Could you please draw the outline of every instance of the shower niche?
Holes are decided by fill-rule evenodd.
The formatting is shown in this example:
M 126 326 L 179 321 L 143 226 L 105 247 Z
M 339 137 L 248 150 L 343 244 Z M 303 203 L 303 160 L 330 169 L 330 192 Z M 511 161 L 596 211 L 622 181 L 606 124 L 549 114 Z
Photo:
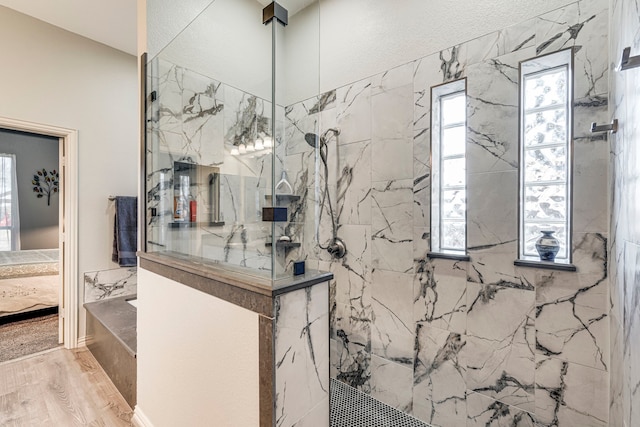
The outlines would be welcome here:
M 220 169 L 216 167 L 180 162 L 174 162 L 173 169 L 173 221 L 169 223 L 171 227 L 192 226 L 202 225 L 210 227 L 220 227 L 225 225 L 221 208 L 221 193 L 220 184 L 221 180 Z

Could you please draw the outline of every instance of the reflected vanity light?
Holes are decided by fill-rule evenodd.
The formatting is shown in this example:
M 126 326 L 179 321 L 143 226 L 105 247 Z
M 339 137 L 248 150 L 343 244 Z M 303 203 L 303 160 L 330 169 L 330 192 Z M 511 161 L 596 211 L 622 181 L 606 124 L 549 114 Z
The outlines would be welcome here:
M 273 142 L 271 138 L 267 136 L 263 137 L 258 136 L 252 144 L 251 142 L 246 144 L 242 143 L 237 146 L 231 147 L 230 155 L 234 156 L 250 154 L 255 154 L 253 157 L 256 155 L 260 156 L 271 152 L 271 147 L 273 146 Z

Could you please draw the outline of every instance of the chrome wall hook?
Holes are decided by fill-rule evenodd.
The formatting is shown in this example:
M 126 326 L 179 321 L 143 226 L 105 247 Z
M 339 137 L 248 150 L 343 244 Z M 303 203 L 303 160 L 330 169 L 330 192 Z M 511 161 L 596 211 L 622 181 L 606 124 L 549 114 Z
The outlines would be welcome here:
M 618 71 L 622 71 L 640 66 L 640 56 L 635 56 L 631 57 L 630 55 L 631 47 L 626 47 L 623 52 L 620 63 L 616 69 Z
M 603 125 L 597 125 L 596 122 L 592 122 L 591 125 L 591 131 L 592 133 L 603 132 L 609 132 L 616 133 L 618 129 L 618 120 L 616 119 L 615 118 L 611 124 Z

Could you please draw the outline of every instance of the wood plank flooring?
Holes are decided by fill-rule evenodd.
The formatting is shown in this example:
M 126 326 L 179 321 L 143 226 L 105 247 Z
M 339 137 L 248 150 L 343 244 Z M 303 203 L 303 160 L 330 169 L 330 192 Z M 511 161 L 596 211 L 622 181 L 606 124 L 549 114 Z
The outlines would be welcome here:
M 132 411 L 91 354 L 86 348 L 71 350 L 57 348 L 40 354 L 6 362 L 0 363 L 0 426 L 6 427 L 75 426 L 110 427 L 131 426 Z

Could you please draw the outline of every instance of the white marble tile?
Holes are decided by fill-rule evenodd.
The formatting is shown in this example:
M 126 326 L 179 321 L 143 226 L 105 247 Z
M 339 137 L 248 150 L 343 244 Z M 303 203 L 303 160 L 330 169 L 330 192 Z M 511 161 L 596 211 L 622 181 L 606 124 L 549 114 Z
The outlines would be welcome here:
M 339 144 L 347 144 L 371 139 L 372 122 L 371 107 L 371 83 L 370 79 L 364 79 L 336 90 L 337 106 L 336 105 L 337 125 L 341 132 L 339 140 Z
M 295 423 L 295 427 L 324 427 L 328 426 L 330 422 L 329 416 L 330 412 L 329 399 L 328 397 L 324 399 L 299 420 Z
M 503 39 L 503 35 L 500 31 L 496 31 L 471 40 L 465 43 L 467 54 L 467 66 L 490 59 L 496 58 L 504 54 Z
M 284 138 L 285 150 L 286 155 L 291 155 L 301 153 L 307 153 L 313 151 L 313 148 L 309 146 L 305 140 L 306 133 L 313 133 L 319 136 L 320 130 L 319 117 L 319 113 L 310 113 L 305 107 L 304 103 L 297 103 L 285 108 L 285 122 L 284 126 L 285 132 Z
M 411 84 L 413 77 L 413 63 L 407 63 L 373 76 L 370 80 L 371 84 L 371 96 L 387 92 Z
M 590 134 L 590 122 L 605 123 L 609 120 L 606 98 L 576 100 L 574 105 L 573 185 L 573 228 L 575 232 L 597 232 L 604 233 L 608 231 L 608 192 L 609 188 L 608 175 L 608 160 L 609 146 L 606 133 L 602 134 Z
M 540 426 L 582 426 L 599 427 L 608 425 L 607 374 L 602 371 L 552 358 L 544 358 L 536 363 L 536 418 Z
M 371 347 L 371 310 L 364 312 L 353 306 L 337 303 L 331 331 L 332 346 L 332 353 L 338 357 L 331 359 L 332 376 L 358 389 L 369 388 L 370 371 L 369 366 Z
M 412 274 L 391 272 L 377 269 L 372 274 L 372 300 L 373 320 L 371 332 L 372 338 L 372 353 L 394 362 L 409 366 L 413 363 L 414 327 L 412 305 L 413 307 Z
M 183 76 L 182 107 L 182 134 L 185 144 L 182 153 L 193 158 L 196 163 L 200 164 L 215 165 L 223 162 L 224 154 L 224 116 L 223 111 L 225 107 L 224 102 L 224 88 L 221 83 L 210 78 L 200 75 L 189 70 L 185 70 Z
M 137 267 L 130 268 L 121 268 L 89 272 L 84 273 L 84 303 L 91 302 L 128 295 L 135 295 L 137 292 Z
M 501 30 L 501 45 L 503 50 L 503 54 L 507 54 L 530 47 L 535 46 L 535 39 L 536 35 L 535 26 L 535 19 L 536 18 L 512 25 Z
M 477 393 L 467 392 L 467 427 L 538 427 L 535 416 L 531 413 L 492 399 Z
M 158 107 L 157 112 L 158 113 L 156 126 L 161 130 L 166 131 L 175 131 L 179 132 L 182 124 L 182 79 L 184 70 L 180 67 L 163 60 L 158 60 L 157 99 Z
M 577 99 L 606 93 L 608 88 L 607 73 L 608 64 L 607 57 L 601 53 L 607 50 L 607 38 L 602 35 L 607 34 L 608 24 L 607 0 L 584 0 L 566 6 L 539 17 L 536 26 L 536 54 L 544 54 L 571 47 L 576 47 L 574 61 L 575 79 L 574 94 Z
M 534 290 L 535 277 L 536 269 L 515 267 L 513 263 L 517 257 L 518 251 L 518 244 L 515 238 L 506 242 L 502 242 L 478 247 L 469 248 L 469 253 L 471 260 L 467 269 L 469 282 L 487 284 L 497 284 L 510 287 Z
M 371 257 L 370 230 L 369 226 L 343 225 L 338 228 L 338 235 L 344 242 L 347 248 L 346 256 L 339 260 L 334 260 L 331 264 L 331 272 L 333 272 L 336 283 L 336 298 L 337 302 L 348 305 L 357 311 L 365 313 L 370 311 L 371 301 Z
M 371 353 L 364 348 L 359 349 L 355 345 L 352 349 L 345 345 L 343 339 L 331 339 L 330 368 L 330 373 L 331 377 L 343 382 L 365 393 L 371 393 L 371 386 L 370 382 L 371 374 L 370 366 L 371 362 Z
M 606 275 L 608 255 L 607 250 L 607 244 L 608 238 L 607 234 L 601 233 L 582 233 L 574 232 L 572 245 L 573 247 L 573 263 L 581 274 L 593 274 L 602 277 Z
M 535 407 L 534 390 L 534 360 L 535 342 L 534 311 L 535 293 L 530 290 L 510 287 L 469 283 L 467 291 L 467 344 L 465 348 L 465 360 L 467 360 L 467 388 L 532 413 Z
M 413 395 L 413 415 L 423 421 L 435 426 L 460 427 L 466 426 L 466 363 L 463 359 L 461 350 L 466 344 L 465 337 L 458 334 L 439 329 L 420 322 L 417 326 L 415 351 Z
M 423 259 L 418 261 L 417 271 L 414 277 L 414 320 L 430 326 L 465 335 L 467 326 L 466 317 L 467 302 L 466 293 L 467 285 L 466 262 L 443 259 Z
M 371 224 L 371 142 L 367 140 L 358 143 L 343 145 L 338 148 L 336 167 L 339 171 L 337 175 L 337 195 L 336 199 L 337 213 L 337 219 L 340 224 Z
M 371 176 L 373 181 L 380 181 L 396 179 L 412 179 L 412 168 L 399 168 L 398 165 L 410 165 L 413 161 L 413 129 L 412 125 L 413 105 L 413 86 L 409 84 L 372 96 L 372 169 Z
M 629 425 L 637 423 L 640 418 L 635 409 L 640 405 L 640 392 L 637 385 L 640 381 L 640 355 L 637 349 L 640 348 L 640 308 L 638 302 L 640 299 L 640 289 L 638 285 L 640 282 L 640 246 L 634 243 L 629 242 L 625 242 L 624 249 L 624 311 L 625 315 L 623 324 L 624 330 L 624 356 L 627 367 L 625 388 L 627 388 L 629 421 Z
M 518 214 L 518 172 L 514 170 L 491 173 L 469 173 L 467 185 L 467 246 L 469 250 L 516 241 L 518 234 L 518 226 L 517 222 Z M 499 191 L 486 191 L 486 189 L 499 189 Z M 518 255 L 514 253 L 510 256 L 514 258 Z
M 609 342 L 608 319 L 607 315 L 608 309 L 607 281 L 604 270 L 601 275 L 589 275 L 552 271 L 539 272 L 536 282 L 536 352 L 538 356 L 550 356 L 563 360 L 606 371 L 608 367 Z
M 413 81 L 414 99 L 414 113 L 413 126 L 415 130 L 429 129 L 431 121 L 431 87 L 439 83 L 439 63 L 438 54 L 434 54 L 414 61 Z
M 623 425 L 625 400 L 624 395 L 625 373 L 626 373 L 624 357 L 622 346 L 624 340 L 622 323 L 614 316 L 610 316 L 610 368 L 609 373 L 610 377 L 609 386 L 609 426 Z
M 413 272 L 413 262 L 412 258 L 413 250 L 412 238 L 413 234 L 412 219 L 413 203 L 412 180 L 403 180 L 401 181 L 376 182 L 372 190 L 371 202 L 372 210 L 371 216 L 372 248 L 372 263 L 373 267 L 392 271 Z
M 495 172 L 499 171 L 518 170 L 518 118 L 519 92 L 518 87 L 519 75 L 518 62 L 535 54 L 532 47 L 508 55 L 471 65 L 467 69 L 467 173 Z
M 431 168 L 430 164 L 431 156 L 431 137 L 429 129 L 415 130 L 413 144 L 413 170 L 414 214 L 414 227 L 430 227 L 431 209 L 430 205 L 431 195 Z
M 293 426 L 319 404 L 326 401 L 329 395 L 329 365 L 328 282 L 284 294 L 277 297 L 275 311 L 275 330 L 274 345 L 276 365 L 275 374 L 275 409 L 277 426 Z
M 371 396 L 380 401 L 403 412 L 411 413 L 412 405 L 412 386 L 413 380 L 412 376 L 413 370 L 405 365 L 396 363 L 374 355 L 371 356 Z

